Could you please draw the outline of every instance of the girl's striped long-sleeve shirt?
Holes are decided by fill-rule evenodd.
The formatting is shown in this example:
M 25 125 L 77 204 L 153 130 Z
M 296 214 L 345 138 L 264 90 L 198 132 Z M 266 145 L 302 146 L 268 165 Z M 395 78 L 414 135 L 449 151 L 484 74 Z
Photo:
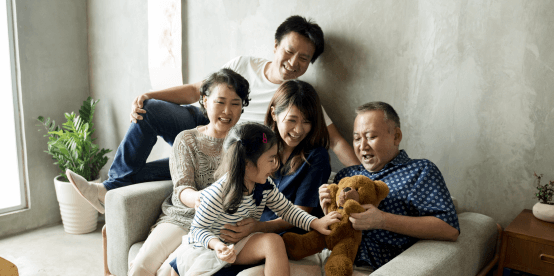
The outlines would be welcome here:
M 223 242 L 220 237 L 220 232 L 225 224 L 229 224 L 233 225 L 242 220 L 250 217 L 259 220 L 266 206 L 275 212 L 281 218 L 295 226 L 303 229 L 309 232 L 311 222 L 317 218 L 309 214 L 293 205 L 277 188 L 269 177 L 265 184 L 257 184 L 252 194 L 243 196 L 240 206 L 234 214 L 228 214 L 223 211 L 223 198 L 224 198 L 222 185 L 227 176 L 223 176 L 213 184 L 201 191 L 201 204 L 196 212 L 192 224 L 188 242 L 193 243 L 197 246 L 204 246 L 206 249 L 210 240 L 214 238 L 218 238 Z

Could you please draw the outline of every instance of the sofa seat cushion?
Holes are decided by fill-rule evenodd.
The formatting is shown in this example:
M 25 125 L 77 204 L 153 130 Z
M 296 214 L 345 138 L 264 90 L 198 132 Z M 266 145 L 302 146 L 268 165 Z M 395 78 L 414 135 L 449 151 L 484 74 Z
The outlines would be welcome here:
M 385 275 L 418 275 L 422 276 L 441 275 L 476 275 L 488 263 L 494 258 L 498 233 L 496 224 L 493 219 L 485 215 L 469 212 L 458 214 L 461 232 L 456 242 L 448 242 L 428 240 L 419 241 L 403 253 L 382 267 L 372 272 L 366 268 L 356 268 L 353 275 L 359 276 L 364 275 L 380 276 Z M 319 275 L 324 276 L 324 265 L 329 253 L 325 251 L 297 261 L 290 261 L 291 275 Z M 246 276 L 263 275 L 264 264 L 243 271 L 238 276 Z M 144 242 L 133 244 L 129 253 L 129 260 L 133 260 Z

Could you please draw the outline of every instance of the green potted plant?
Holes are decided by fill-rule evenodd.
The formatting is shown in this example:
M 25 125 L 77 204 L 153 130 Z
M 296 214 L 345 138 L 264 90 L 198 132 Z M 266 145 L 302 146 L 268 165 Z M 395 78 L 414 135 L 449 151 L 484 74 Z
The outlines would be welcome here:
M 37 117 L 40 124 L 36 125 L 42 127 L 48 132 L 43 136 L 48 137 L 47 149 L 45 152 L 51 155 L 60 170 L 60 174 L 54 180 L 57 198 L 60 204 L 60 209 L 65 231 L 74 234 L 88 233 L 96 230 L 98 213 L 86 200 L 81 197 L 68 181 L 65 175 L 66 168 L 72 170 L 92 182 L 100 182 L 99 172 L 109 159 L 105 155 L 112 151 L 108 149 L 101 149 L 94 142 L 92 135 L 94 131 L 93 118 L 95 107 L 98 101 L 88 97 L 80 108 L 78 115 L 73 112 L 65 114 L 66 122 L 59 126 L 51 118 Z
M 554 195 L 554 181 L 550 181 L 544 185 L 541 185 L 542 174 L 536 175 L 538 174 L 534 173 L 534 177 L 536 178 L 536 190 L 535 196 L 539 201 L 533 207 L 533 213 L 536 218 L 546 221 L 550 222 L 554 222 L 554 202 L 551 201 Z

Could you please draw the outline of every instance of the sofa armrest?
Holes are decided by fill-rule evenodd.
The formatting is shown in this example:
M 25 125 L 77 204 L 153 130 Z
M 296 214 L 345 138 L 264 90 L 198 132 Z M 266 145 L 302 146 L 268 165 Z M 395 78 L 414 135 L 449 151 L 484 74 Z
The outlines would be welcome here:
M 494 258 L 496 250 L 498 234 L 497 226 L 493 219 L 485 215 L 468 212 L 458 214 L 461 232 L 456 242 L 421 240 L 385 265 L 374 271 L 370 276 L 391 275 L 408 275 L 421 276 L 444 275 L 477 275 L 482 268 Z
M 127 275 L 128 253 L 130 248 L 134 243 L 145 240 L 149 233 L 151 227 L 157 220 L 161 212 L 161 206 L 164 200 L 173 191 L 173 185 L 171 180 L 166 181 L 161 181 L 141 183 L 111 190 L 106 194 L 106 216 L 105 214 L 106 226 L 108 266 L 111 273 L 115 275 Z

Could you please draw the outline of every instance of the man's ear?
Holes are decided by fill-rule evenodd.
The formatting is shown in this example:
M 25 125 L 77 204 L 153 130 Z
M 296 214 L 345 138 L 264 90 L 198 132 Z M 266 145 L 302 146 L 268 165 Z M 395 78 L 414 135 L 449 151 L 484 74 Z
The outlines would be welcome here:
M 279 45 L 279 41 L 278 43 L 277 39 L 275 39 L 274 53 L 276 53 L 277 49 Z
M 400 128 L 399 127 L 395 127 L 394 142 L 395 146 L 399 146 L 400 143 L 402 139 L 402 132 Z

